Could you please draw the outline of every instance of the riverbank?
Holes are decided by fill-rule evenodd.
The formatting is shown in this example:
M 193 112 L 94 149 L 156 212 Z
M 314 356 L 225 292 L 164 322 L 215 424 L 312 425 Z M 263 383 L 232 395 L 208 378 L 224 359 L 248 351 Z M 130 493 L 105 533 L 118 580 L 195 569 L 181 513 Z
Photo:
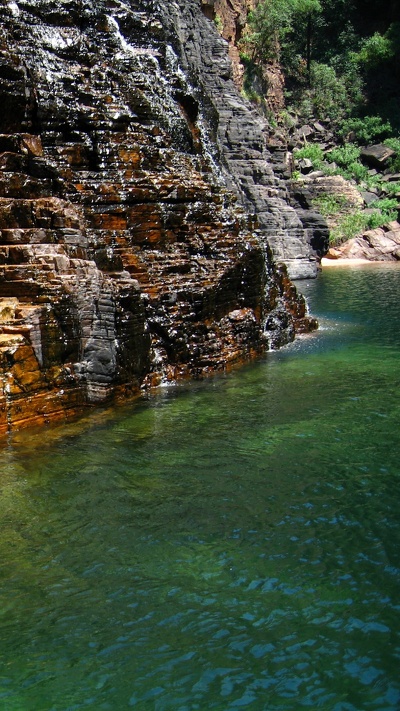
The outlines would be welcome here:
M 355 259 L 351 259 L 341 258 L 335 259 L 321 258 L 321 266 L 323 269 L 327 267 L 335 267 L 346 266 L 350 267 L 368 265 L 373 266 L 373 265 L 382 267 L 387 266 L 394 267 L 392 266 L 400 264 L 400 262 L 371 260 L 359 258 Z
M 357 258 L 359 259 L 351 259 L 341 258 L 335 259 L 321 258 L 321 264 L 322 268 L 328 267 L 345 266 L 357 266 L 367 264 L 380 264 L 382 263 L 377 261 L 373 262 L 371 260 L 363 259 Z

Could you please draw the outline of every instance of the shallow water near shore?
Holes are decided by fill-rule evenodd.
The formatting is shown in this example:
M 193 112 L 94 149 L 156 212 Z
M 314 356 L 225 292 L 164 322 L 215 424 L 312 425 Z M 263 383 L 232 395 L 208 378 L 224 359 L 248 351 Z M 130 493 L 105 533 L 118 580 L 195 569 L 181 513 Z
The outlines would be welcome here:
M 0 709 L 6 711 L 71 711 L 76 709 L 157 711 L 315 709 L 327 711 L 397 711 L 400 707 L 400 396 L 400 269 L 395 264 L 370 267 L 327 269 L 318 280 L 301 284 L 321 325 L 320 331 L 233 373 L 196 384 L 165 388 L 148 399 L 76 425 L 17 435 L 0 449 Z

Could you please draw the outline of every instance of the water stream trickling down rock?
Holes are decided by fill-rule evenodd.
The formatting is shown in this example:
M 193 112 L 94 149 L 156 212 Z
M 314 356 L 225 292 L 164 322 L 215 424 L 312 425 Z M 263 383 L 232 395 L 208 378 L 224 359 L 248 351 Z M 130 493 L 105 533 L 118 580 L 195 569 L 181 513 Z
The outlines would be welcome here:
M 27 424 L 38 424 L 82 411 L 85 406 L 135 394 L 140 388 L 179 378 L 196 377 L 222 369 L 291 340 L 295 333 L 316 327 L 280 262 L 285 262 L 292 277 L 315 275 L 317 253 L 323 251 L 324 235 L 307 227 L 288 203 L 285 184 L 273 170 L 265 140 L 265 123 L 241 98 L 234 86 L 225 42 L 201 10 L 200 0 L 160 3 L 155 0 L 9 0 L 0 7 L 0 368 L 0 433 Z

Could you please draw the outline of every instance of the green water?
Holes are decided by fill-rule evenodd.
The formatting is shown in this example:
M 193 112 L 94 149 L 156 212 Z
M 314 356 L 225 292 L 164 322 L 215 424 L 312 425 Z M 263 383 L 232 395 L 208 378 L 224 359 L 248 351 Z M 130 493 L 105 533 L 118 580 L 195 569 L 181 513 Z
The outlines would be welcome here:
M 328 711 L 397 711 L 400 707 L 400 461 L 399 427 L 400 337 L 400 268 L 386 266 L 347 270 L 332 269 L 304 287 L 321 325 L 321 331 L 232 374 L 188 387 L 166 388 L 153 398 L 68 427 L 15 436 L 0 450 L 0 709 L 6 711 L 71 711 L 77 709 L 154 711 L 316 709 Z

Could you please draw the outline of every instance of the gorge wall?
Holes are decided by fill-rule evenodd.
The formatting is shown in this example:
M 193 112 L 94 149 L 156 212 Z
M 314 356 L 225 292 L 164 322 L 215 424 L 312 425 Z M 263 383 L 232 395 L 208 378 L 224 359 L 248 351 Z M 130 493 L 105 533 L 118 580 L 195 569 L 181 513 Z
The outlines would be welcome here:
M 0 7 L 0 434 L 27 424 L 39 424 L 82 411 L 83 407 L 136 393 L 140 388 L 183 377 L 195 377 L 224 368 L 291 340 L 296 333 L 316 327 L 281 264 L 275 267 L 270 248 L 279 262 L 287 262 L 293 276 L 310 276 L 316 272 L 315 230 L 308 229 L 288 203 L 284 182 L 273 170 L 265 139 L 268 127 L 237 94 L 225 43 L 201 9 L 200 0 L 160 3 L 150 0 L 9 0 Z
M 197 0 L 183 3 L 169 3 L 162 24 L 173 23 L 172 40 L 177 34 L 178 52 L 185 70 L 192 76 L 198 93 L 210 100 L 218 118 L 215 139 L 219 149 L 220 161 L 228 188 L 236 193 L 246 212 L 256 214 L 262 242 L 271 247 L 275 261 L 285 263 L 292 279 L 312 278 L 316 276 L 320 258 L 328 249 L 328 230 L 322 217 L 307 210 L 294 210 L 285 180 L 290 177 L 289 155 L 287 147 L 259 112 L 238 95 L 226 42 L 198 12 Z M 240 32 L 250 0 L 202 0 L 202 6 L 206 16 L 211 16 L 219 10 L 224 16 L 230 39 L 235 26 Z M 229 48 L 235 48 L 233 40 Z

